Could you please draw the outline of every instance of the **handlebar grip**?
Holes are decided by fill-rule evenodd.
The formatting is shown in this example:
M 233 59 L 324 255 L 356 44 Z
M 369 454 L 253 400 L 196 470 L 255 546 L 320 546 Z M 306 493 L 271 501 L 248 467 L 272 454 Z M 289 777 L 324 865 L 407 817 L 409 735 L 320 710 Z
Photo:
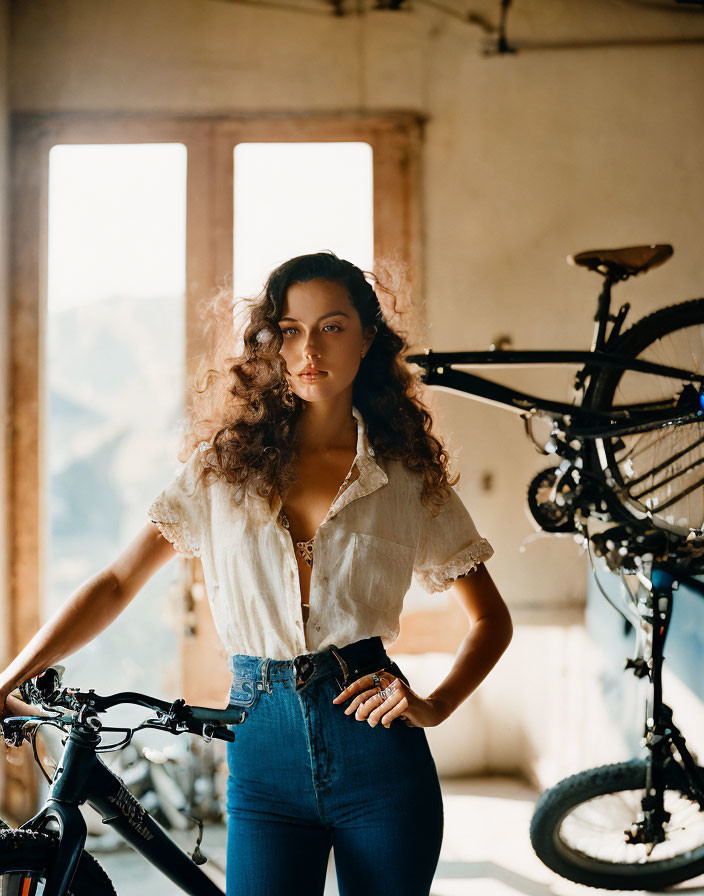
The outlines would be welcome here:
M 191 718 L 196 721 L 203 722 L 211 722 L 215 724 L 222 725 L 236 724 L 240 719 L 242 712 L 241 708 L 236 707 L 220 710 L 198 706 L 190 706 L 190 712 Z

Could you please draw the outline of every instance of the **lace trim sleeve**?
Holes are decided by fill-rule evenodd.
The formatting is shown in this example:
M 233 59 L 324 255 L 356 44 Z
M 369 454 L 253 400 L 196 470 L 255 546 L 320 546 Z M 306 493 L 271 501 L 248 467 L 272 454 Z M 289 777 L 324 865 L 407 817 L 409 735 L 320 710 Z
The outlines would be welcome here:
M 493 548 L 485 538 L 481 539 L 458 553 L 443 566 L 429 569 L 416 569 L 415 574 L 418 581 L 427 592 L 434 593 L 447 590 L 459 576 L 463 575 L 476 568 L 478 564 L 490 559 L 494 552 Z
M 201 482 L 197 484 L 197 477 L 202 465 L 201 461 L 202 445 L 199 445 L 174 479 L 157 495 L 148 508 L 147 515 L 157 526 L 162 536 L 169 541 L 177 552 L 189 557 L 200 557 L 204 510 L 203 503 L 205 499 Z
M 158 497 L 151 505 L 148 511 L 148 516 L 157 526 L 161 534 L 172 544 L 177 552 L 189 557 L 201 557 L 201 547 L 194 537 L 187 522 L 174 515 L 170 508 L 170 506 L 164 498 Z

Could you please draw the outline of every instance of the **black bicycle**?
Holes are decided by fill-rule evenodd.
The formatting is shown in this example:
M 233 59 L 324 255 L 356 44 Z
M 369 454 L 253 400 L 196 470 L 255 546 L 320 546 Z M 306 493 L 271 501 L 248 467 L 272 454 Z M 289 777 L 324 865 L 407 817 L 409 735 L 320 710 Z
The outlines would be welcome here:
M 537 449 L 560 460 L 532 478 L 527 495 L 529 509 L 539 528 L 552 533 L 569 533 L 605 559 L 609 568 L 623 577 L 622 604 L 608 598 L 636 631 L 636 653 L 625 665 L 648 684 L 643 743 L 646 757 L 584 771 L 563 780 L 540 796 L 531 821 L 531 843 L 543 863 L 564 877 L 585 885 L 616 889 L 659 889 L 704 873 L 704 769 L 698 766 L 662 697 L 663 651 L 671 615 L 674 591 L 680 582 L 704 594 L 704 586 L 696 577 L 704 568 L 704 299 L 695 299 L 660 309 L 622 332 L 629 304 L 610 314 L 612 286 L 664 262 L 672 255 L 672 247 L 667 244 L 581 252 L 569 260 L 600 274 L 604 280 L 597 307 L 591 351 L 549 351 L 427 352 L 407 358 L 422 367 L 424 383 L 483 399 L 519 412 Z M 584 364 L 575 376 L 572 404 L 523 393 L 455 368 L 462 366 L 572 364 Z M 536 416 L 550 421 L 549 441 L 541 446 L 533 437 L 532 421 Z M 599 531 L 589 531 L 593 519 L 609 525 Z M 636 575 L 638 589 L 627 586 L 628 575 Z
M 529 506 L 541 529 L 553 532 L 576 532 L 589 517 L 624 522 L 637 531 L 661 530 L 672 535 L 671 544 L 676 549 L 682 538 L 704 539 L 704 377 L 704 299 L 695 299 L 663 308 L 621 331 L 631 305 L 625 303 L 614 316 L 610 311 L 612 285 L 665 262 L 674 252 L 669 244 L 579 253 L 570 260 L 601 274 L 605 280 L 598 301 L 591 350 L 500 350 L 437 352 L 409 355 L 407 360 L 422 367 L 422 380 L 428 385 L 479 398 L 521 414 L 528 435 L 542 454 L 559 456 L 563 462 L 536 475 L 529 488 Z M 575 376 L 573 401 L 568 403 L 525 393 L 457 368 L 484 366 L 568 366 L 584 364 Z M 540 446 L 531 435 L 533 418 L 547 419 L 552 426 L 548 443 Z
M 115 890 L 106 873 L 89 853 L 85 852 L 86 825 L 79 807 L 86 802 L 102 815 L 104 824 L 109 825 L 161 872 L 191 896 L 222 896 L 222 891 L 198 866 L 206 861 L 199 848 L 202 836 L 202 822 L 196 844 L 193 854 L 186 854 L 133 796 L 117 775 L 109 769 L 97 754 L 125 747 L 137 731 L 144 728 L 161 730 L 174 735 L 195 734 L 208 741 L 215 738 L 233 742 L 236 734 L 229 728 L 246 720 L 246 710 L 236 704 L 224 710 L 188 705 L 181 699 L 169 703 L 140 693 L 126 692 L 105 696 L 61 686 L 61 669 L 51 668 L 19 687 L 24 702 L 43 707 L 47 714 L 10 717 L 0 723 L 6 744 L 16 747 L 27 741 L 32 744 L 36 761 L 41 765 L 36 746 L 36 734 L 43 725 L 54 725 L 66 733 L 64 751 L 52 779 L 44 772 L 51 785 L 46 801 L 38 813 L 15 830 L 0 821 L 0 893 L 6 896 L 114 896 Z M 131 704 L 147 708 L 156 714 L 135 727 L 109 727 L 102 724 L 101 714 L 119 704 Z M 115 743 L 102 743 L 106 733 L 124 735 Z

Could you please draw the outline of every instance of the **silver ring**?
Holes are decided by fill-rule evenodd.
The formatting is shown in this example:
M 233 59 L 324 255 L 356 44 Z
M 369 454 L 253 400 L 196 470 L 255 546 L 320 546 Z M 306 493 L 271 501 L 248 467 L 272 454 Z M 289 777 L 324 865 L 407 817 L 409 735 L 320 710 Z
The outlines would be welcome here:
M 373 686 L 382 688 L 383 687 L 383 683 L 380 677 L 377 673 L 373 673 L 372 676 Z
M 394 693 L 396 689 L 392 684 L 383 689 L 379 692 L 379 696 L 382 698 L 382 702 L 386 700 L 390 695 Z

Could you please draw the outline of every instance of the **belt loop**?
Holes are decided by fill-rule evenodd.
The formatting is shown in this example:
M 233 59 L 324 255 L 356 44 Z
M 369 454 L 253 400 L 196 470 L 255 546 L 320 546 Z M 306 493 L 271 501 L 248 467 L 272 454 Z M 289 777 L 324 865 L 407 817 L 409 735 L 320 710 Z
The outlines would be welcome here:
M 272 693 L 273 691 L 271 683 L 268 679 L 268 675 L 269 667 L 271 659 L 268 656 L 264 661 L 262 665 L 262 687 L 266 689 L 268 693 Z

